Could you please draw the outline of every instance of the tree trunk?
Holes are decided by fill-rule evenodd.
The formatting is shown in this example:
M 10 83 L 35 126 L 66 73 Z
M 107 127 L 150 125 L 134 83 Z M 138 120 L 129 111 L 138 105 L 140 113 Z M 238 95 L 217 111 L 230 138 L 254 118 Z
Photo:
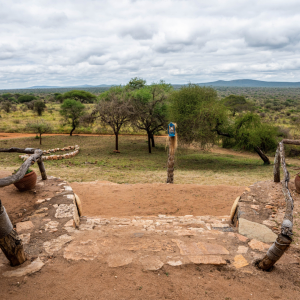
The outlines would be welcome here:
M 260 157 L 263 161 L 265 165 L 269 165 L 270 163 L 270 161 L 268 157 L 263 153 L 259 147 L 254 147 L 254 149 L 256 152 Z
M 154 136 L 152 133 L 151 135 L 152 147 L 155 147 L 155 143 Z
M 76 127 L 73 125 L 73 127 L 70 133 L 70 136 L 72 136 L 72 134 Z
M 40 145 L 42 145 L 42 141 L 41 132 L 40 135 Z
M 118 133 L 119 132 L 115 133 L 115 150 L 119 151 L 117 150 L 119 150 L 118 147 Z
M 147 133 L 148 137 L 148 150 L 151 155 L 151 135 L 148 131 Z
M 16 232 L 12 229 L 12 225 L 6 212 L 0 200 L 0 247 L 12 266 L 17 266 L 25 262 L 26 260 L 25 254 L 23 249 L 23 245 L 21 240 L 18 236 Z

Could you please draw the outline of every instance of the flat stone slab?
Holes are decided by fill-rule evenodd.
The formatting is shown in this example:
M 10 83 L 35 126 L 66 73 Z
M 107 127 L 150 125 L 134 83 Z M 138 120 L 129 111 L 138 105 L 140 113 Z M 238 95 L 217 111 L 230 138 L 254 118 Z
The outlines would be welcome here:
M 207 255 L 211 254 L 212 255 L 223 254 L 228 255 L 229 251 L 225 248 L 222 246 L 215 244 L 206 243 L 202 242 L 197 243 L 193 242 L 189 243 L 186 243 L 180 240 L 174 239 L 171 241 L 175 242 L 180 250 L 180 254 L 183 255 L 195 256 L 202 255 Z
M 113 254 L 108 257 L 107 262 L 109 267 L 117 267 L 124 266 L 129 264 L 133 261 L 133 257 L 130 255 L 126 253 L 115 253 L 117 254 Z
M 247 244 L 252 248 L 250 249 L 257 250 L 263 252 L 267 251 L 270 247 L 270 245 L 264 243 L 254 239 L 252 240 Z
M 220 256 L 212 255 L 203 255 L 199 256 L 188 256 L 188 257 L 192 263 L 197 264 L 201 264 L 218 265 L 225 265 L 227 264 L 225 260 Z
M 2 274 L 5 277 L 19 277 L 34 273 L 40 270 L 44 265 L 44 263 L 39 259 L 41 258 L 38 258 L 32 262 L 28 265 L 24 267 L 21 267 L 17 269 L 11 271 L 7 271 Z
M 270 243 L 275 241 L 277 237 L 277 235 L 270 229 L 266 226 L 258 223 L 249 221 L 243 218 L 239 218 L 239 233 L 246 236 L 251 239 L 255 239 L 261 241 L 261 242 Z
M 16 224 L 16 229 L 17 233 L 21 233 L 21 232 L 29 230 L 33 228 L 34 226 L 32 222 L 30 221 L 26 221 L 24 222 L 20 222 Z
M 245 258 L 241 255 L 238 255 L 234 257 L 234 260 L 233 265 L 238 269 L 246 266 L 249 265 L 249 264 Z
M 63 246 L 65 244 L 73 240 L 75 238 L 73 237 L 66 234 L 60 236 L 56 239 L 54 239 L 46 242 L 45 241 L 43 245 L 46 252 L 51 255 L 55 252 L 59 251 Z
M 161 269 L 164 264 L 158 257 L 152 256 L 144 256 L 146 257 L 141 257 L 140 260 L 139 260 L 142 265 L 144 270 L 149 270 L 153 271 Z
M 100 251 L 100 250 L 96 242 L 92 240 L 89 240 L 85 241 L 76 241 L 69 244 L 65 249 L 64 254 L 64 258 L 70 260 L 83 260 L 87 261 L 90 260 L 94 260 L 98 255 Z

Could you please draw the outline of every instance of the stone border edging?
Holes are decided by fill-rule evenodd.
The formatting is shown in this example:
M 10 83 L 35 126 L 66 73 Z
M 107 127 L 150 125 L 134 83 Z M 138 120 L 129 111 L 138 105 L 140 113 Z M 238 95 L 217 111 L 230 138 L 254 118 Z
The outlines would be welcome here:
M 61 148 L 57 148 L 43 151 L 43 154 L 47 154 L 59 151 L 75 150 L 75 151 L 61 155 L 54 155 L 46 156 L 42 156 L 42 159 L 43 161 L 48 160 L 54 160 L 67 159 L 75 156 L 79 153 L 80 147 L 77 145 L 73 146 L 72 146 Z M 19 159 L 20 158 L 24 161 L 30 156 L 26 154 L 27 155 L 19 155 Z

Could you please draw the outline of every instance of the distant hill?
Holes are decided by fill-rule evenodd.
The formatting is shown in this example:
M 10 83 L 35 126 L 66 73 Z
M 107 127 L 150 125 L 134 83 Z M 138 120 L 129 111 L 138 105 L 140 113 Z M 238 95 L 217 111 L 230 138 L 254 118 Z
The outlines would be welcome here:
M 291 87 L 296 88 L 300 88 L 300 82 L 272 82 L 255 80 L 247 79 L 237 79 L 239 80 L 234 80 L 228 81 L 220 80 L 213 82 L 202 83 L 198 83 L 198 85 L 203 86 L 225 87 L 264 87 L 268 88 L 272 87 L 277 88 L 286 88 Z
M 90 85 L 86 84 L 84 85 L 68 86 L 34 86 L 26 88 L 27 89 L 45 89 L 62 88 L 86 88 L 103 87 L 111 87 L 111 85 L 102 84 L 98 85 Z

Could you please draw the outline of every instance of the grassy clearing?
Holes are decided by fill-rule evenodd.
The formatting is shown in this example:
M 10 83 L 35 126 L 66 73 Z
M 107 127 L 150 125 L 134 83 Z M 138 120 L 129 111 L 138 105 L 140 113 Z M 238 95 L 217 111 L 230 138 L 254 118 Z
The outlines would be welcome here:
M 81 148 L 80 153 L 75 157 L 71 159 L 45 162 L 46 170 L 49 175 L 58 176 L 69 181 L 83 181 L 106 180 L 121 183 L 149 183 L 166 181 L 166 173 L 167 153 L 165 149 L 165 138 L 159 137 L 155 139 L 157 145 L 152 154 L 148 154 L 146 137 L 136 136 L 120 136 L 120 148 L 121 154 L 116 154 L 112 152 L 114 148 L 114 136 L 95 136 L 76 136 L 44 136 L 42 150 L 78 144 Z M 205 152 L 198 149 L 187 148 L 178 150 L 176 157 L 175 174 L 175 183 L 192 183 L 208 185 L 227 185 L 244 186 L 252 184 L 257 181 L 272 179 L 273 166 L 264 166 L 258 157 L 235 155 L 234 151 L 230 154 L 211 152 Z M 22 139 L 0 140 L 0 148 L 17 147 L 39 147 L 39 141 L 32 138 L 20 138 Z M 12 171 L 21 165 L 22 161 L 18 158 L 18 154 L 10 153 L 0 153 L 0 161 L 1 169 Z M 300 161 L 296 159 L 288 159 L 289 169 L 292 177 L 300 170 L 293 170 L 300 167 Z M 35 164 L 34 169 L 38 170 Z

